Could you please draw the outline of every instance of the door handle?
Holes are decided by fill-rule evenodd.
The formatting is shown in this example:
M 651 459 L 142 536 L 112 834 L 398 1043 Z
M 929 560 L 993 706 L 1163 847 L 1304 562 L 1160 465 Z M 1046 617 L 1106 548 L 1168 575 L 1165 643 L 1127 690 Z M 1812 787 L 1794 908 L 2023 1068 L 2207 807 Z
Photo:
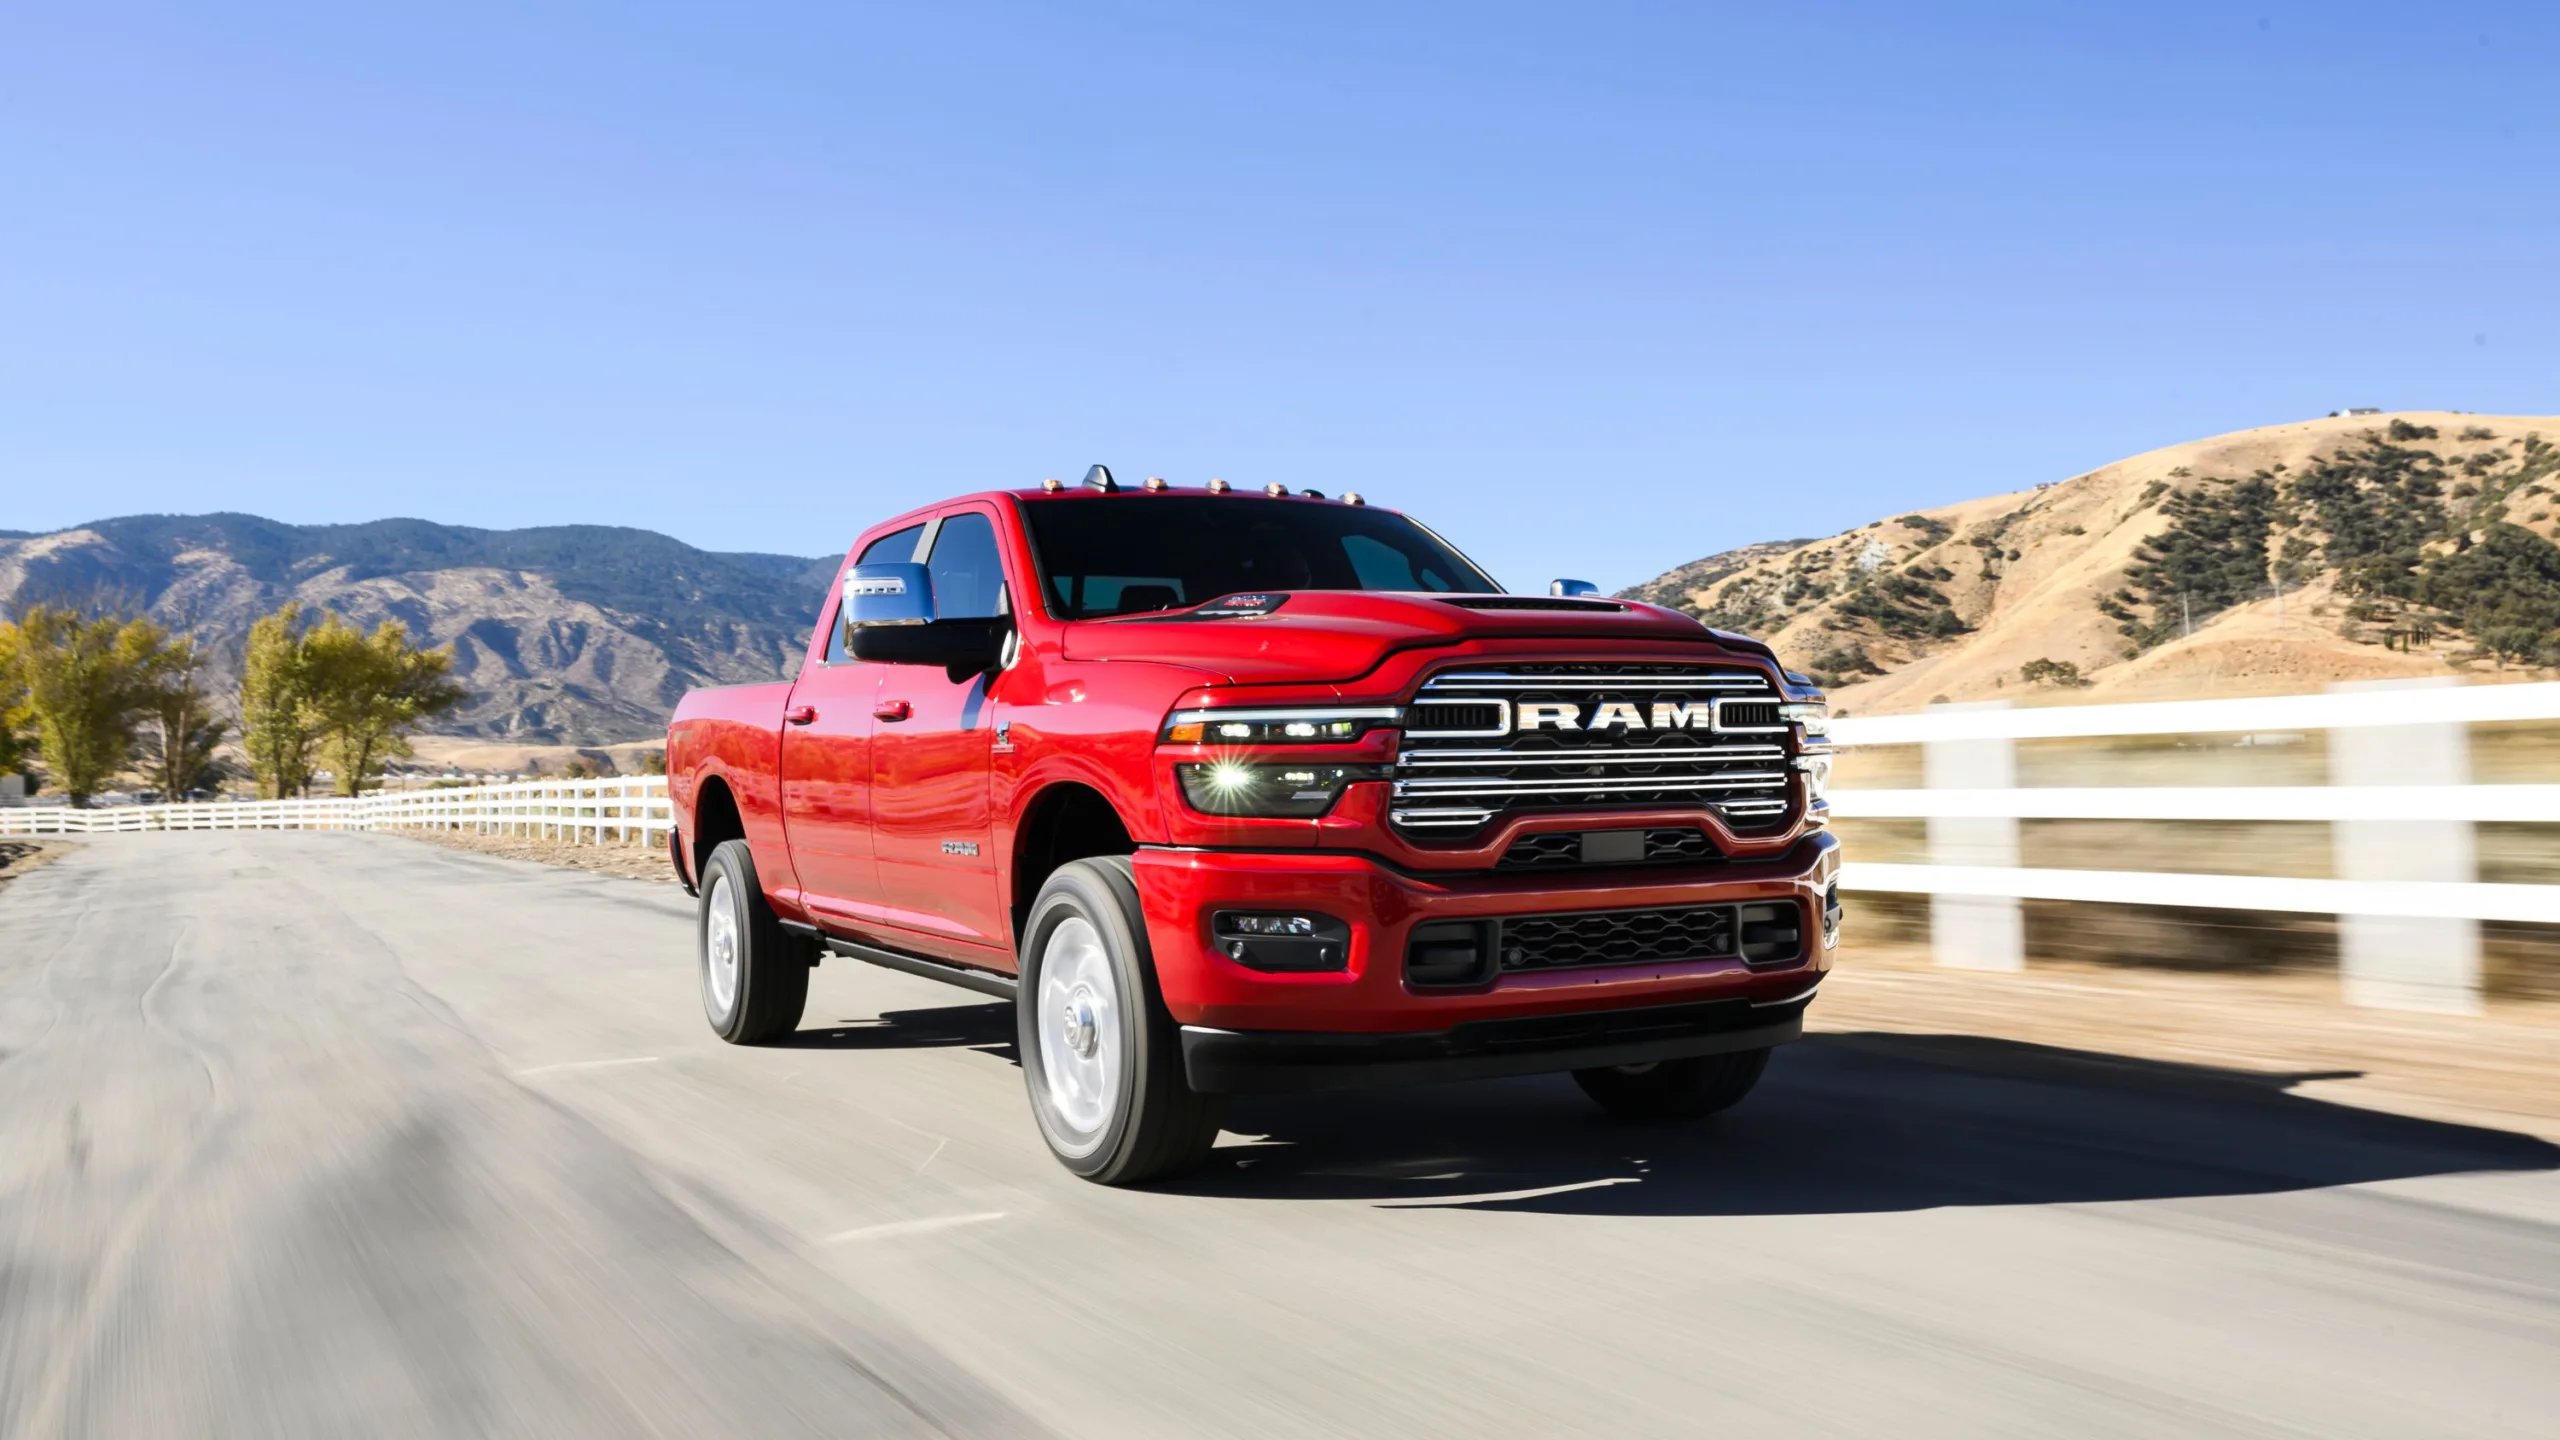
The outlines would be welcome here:
M 815 706 L 803 705 L 786 710 L 784 719 L 792 725 L 803 726 L 813 723 L 819 716 Z
M 911 718 L 913 711 L 911 702 L 901 699 L 878 702 L 875 706 L 874 714 L 877 719 L 884 722 L 899 722 Z

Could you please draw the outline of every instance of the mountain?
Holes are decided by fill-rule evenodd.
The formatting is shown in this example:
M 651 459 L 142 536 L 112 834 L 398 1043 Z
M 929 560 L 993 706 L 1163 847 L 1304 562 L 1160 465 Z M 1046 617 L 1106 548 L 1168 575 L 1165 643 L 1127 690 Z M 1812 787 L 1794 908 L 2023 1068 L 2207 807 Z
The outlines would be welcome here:
M 366 626 L 394 617 L 427 644 L 450 644 L 472 700 L 436 728 L 450 734 L 541 743 L 596 744 L 660 734 L 676 699 L 692 686 L 781 678 L 796 666 L 836 559 L 706 552 L 650 531 L 574 525 L 497 532 L 400 518 L 351 525 L 297 526 L 240 514 L 123 517 L 44 534 L 0 531 L 0 605 L 104 596 L 141 607 L 164 625 L 208 642 L 223 687 L 233 683 L 241 643 L 251 622 L 289 599 L 334 611 Z
M 1908 712 L 1936 700 L 2135 698 L 2304 692 L 2338 681 L 2462 674 L 2477 679 L 2549 679 L 2560 664 L 2560 418 L 2409 412 L 2344 415 L 2254 429 L 2167 447 L 2030 489 L 1882 519 L 1829 538 L 1749 546 L 1697 561 L 1623 593 L 1769 639 L 1789 664 L 1823 679 L 1840 710 L 1861 714 Z

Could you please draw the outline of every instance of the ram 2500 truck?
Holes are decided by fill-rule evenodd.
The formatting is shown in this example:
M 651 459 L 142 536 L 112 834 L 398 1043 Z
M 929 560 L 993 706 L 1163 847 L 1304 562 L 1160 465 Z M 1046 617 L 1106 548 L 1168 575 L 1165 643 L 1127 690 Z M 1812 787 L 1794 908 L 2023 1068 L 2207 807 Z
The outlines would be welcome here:
M 1229 1093 L 1567 1071 L 1608 1112 L 1651 1120 L 1705 1114 L 1742 1099 L 1777 1045 L 1796 1037 L 1837 938 L 1837 843 L 1827 831 L 1824 699 L 1760 643 L 1562 580 L 1545 596 L 1510 595 L 1423 524 L 1350 495 L 1119 484 L 1098 465 L 1082 484 L 977 494 L 918 509 L 872 528 L 849 552 L 794 681 L 693 691 L 676 710 L 667 748 L 678 874 L 698 897 L 701 998 L 714 1031 L 735 1044 L 772 1042 L 797 1028 L 812 967 L 828 954 L 863 960 L 1012 999 L 1031 1107 L 1045 1141 L 1072 1172 L 1110 1184 L 1168 1175 L 1205 1157 Z

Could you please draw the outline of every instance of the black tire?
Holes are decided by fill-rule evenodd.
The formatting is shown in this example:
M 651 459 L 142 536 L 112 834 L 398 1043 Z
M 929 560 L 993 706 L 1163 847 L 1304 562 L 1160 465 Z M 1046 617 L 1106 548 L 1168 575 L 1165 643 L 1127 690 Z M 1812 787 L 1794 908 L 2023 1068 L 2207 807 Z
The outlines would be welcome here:
M 1766 1048 L 1664 1061 L 1646 1065 L 1586 1069 L 1573 1072 L 1574 1079 L 1587 1095 L 1613 1115 L 1629 1120 L 1664 1121 L 1696 1118 L 1727 1109 L 1747 1097 L 1763 1074 L 1771 1052 Z
M 697 955 L 704 1008 L 712 1029 L 726 1042 L 744 1045 L 766 1044 L 795 1032 L 805 1007 L 811 959 L 807 943 L 782 928 L 762 892 L 748 843 L 731 839 L 715 847 L 700 876 L 697 930 Z M 734 947 L 724 984 L 714 949 L 714 934 L 724 935 Z
M 1131 861 L 1115 856 L 1072 861 L 1051 874 L 1029 911 L 1020 963 L 1017 1019 L 1023 1068 L 1035 1118 L 1052 1152 L 1071 1172 L 1100 1184 L 1127 1185 L 1165 1177 L 1199 1165 L 1216 1140 L 1225 1097 L 1194 1092 L 1186 1082 L 1177 1027 L 1160 996 Z M 1057 1026 L 1042 1025 L 1044 983 L 1052 979 L 1053 960 L 1059 982 Z

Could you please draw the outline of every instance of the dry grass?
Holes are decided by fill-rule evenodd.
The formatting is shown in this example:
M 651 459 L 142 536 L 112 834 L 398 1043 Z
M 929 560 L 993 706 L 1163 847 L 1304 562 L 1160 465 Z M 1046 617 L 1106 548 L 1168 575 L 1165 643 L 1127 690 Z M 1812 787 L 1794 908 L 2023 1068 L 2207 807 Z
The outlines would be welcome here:
M 1888 941 L 1849 947 L 1809 1017 L 1814 1030 L 1980 1035 L 2112 1055 L 2302 1077 L 2291 1089 L 2306 1096 L 2399 1114 L 2500 1128 L 2560 1141 L 2560 1002 L 2521 1001 L 2498 1004 L 2487 1016 L 2459 1017 L 2358 1009 L 2343 1004 L 2334 972 L 2200 973 L 2063 962 L 2035 962 L 2022 974 L 1989 974 L 1936 968 L 1922 947 Z
M 37 841 L 27 840 L 0 840 L 0 883 L 12 879 L 78 848 L 74 843 L 58 840 Z
M 679 883 L 664 847 L 657 845 L 645 846 L 637 844 L 575 845 L 556 840 L 452 831 L 402 830 L 395 832 L 410 838 L 476 853 L 582 869 L 633 879 L 669 884 Z

